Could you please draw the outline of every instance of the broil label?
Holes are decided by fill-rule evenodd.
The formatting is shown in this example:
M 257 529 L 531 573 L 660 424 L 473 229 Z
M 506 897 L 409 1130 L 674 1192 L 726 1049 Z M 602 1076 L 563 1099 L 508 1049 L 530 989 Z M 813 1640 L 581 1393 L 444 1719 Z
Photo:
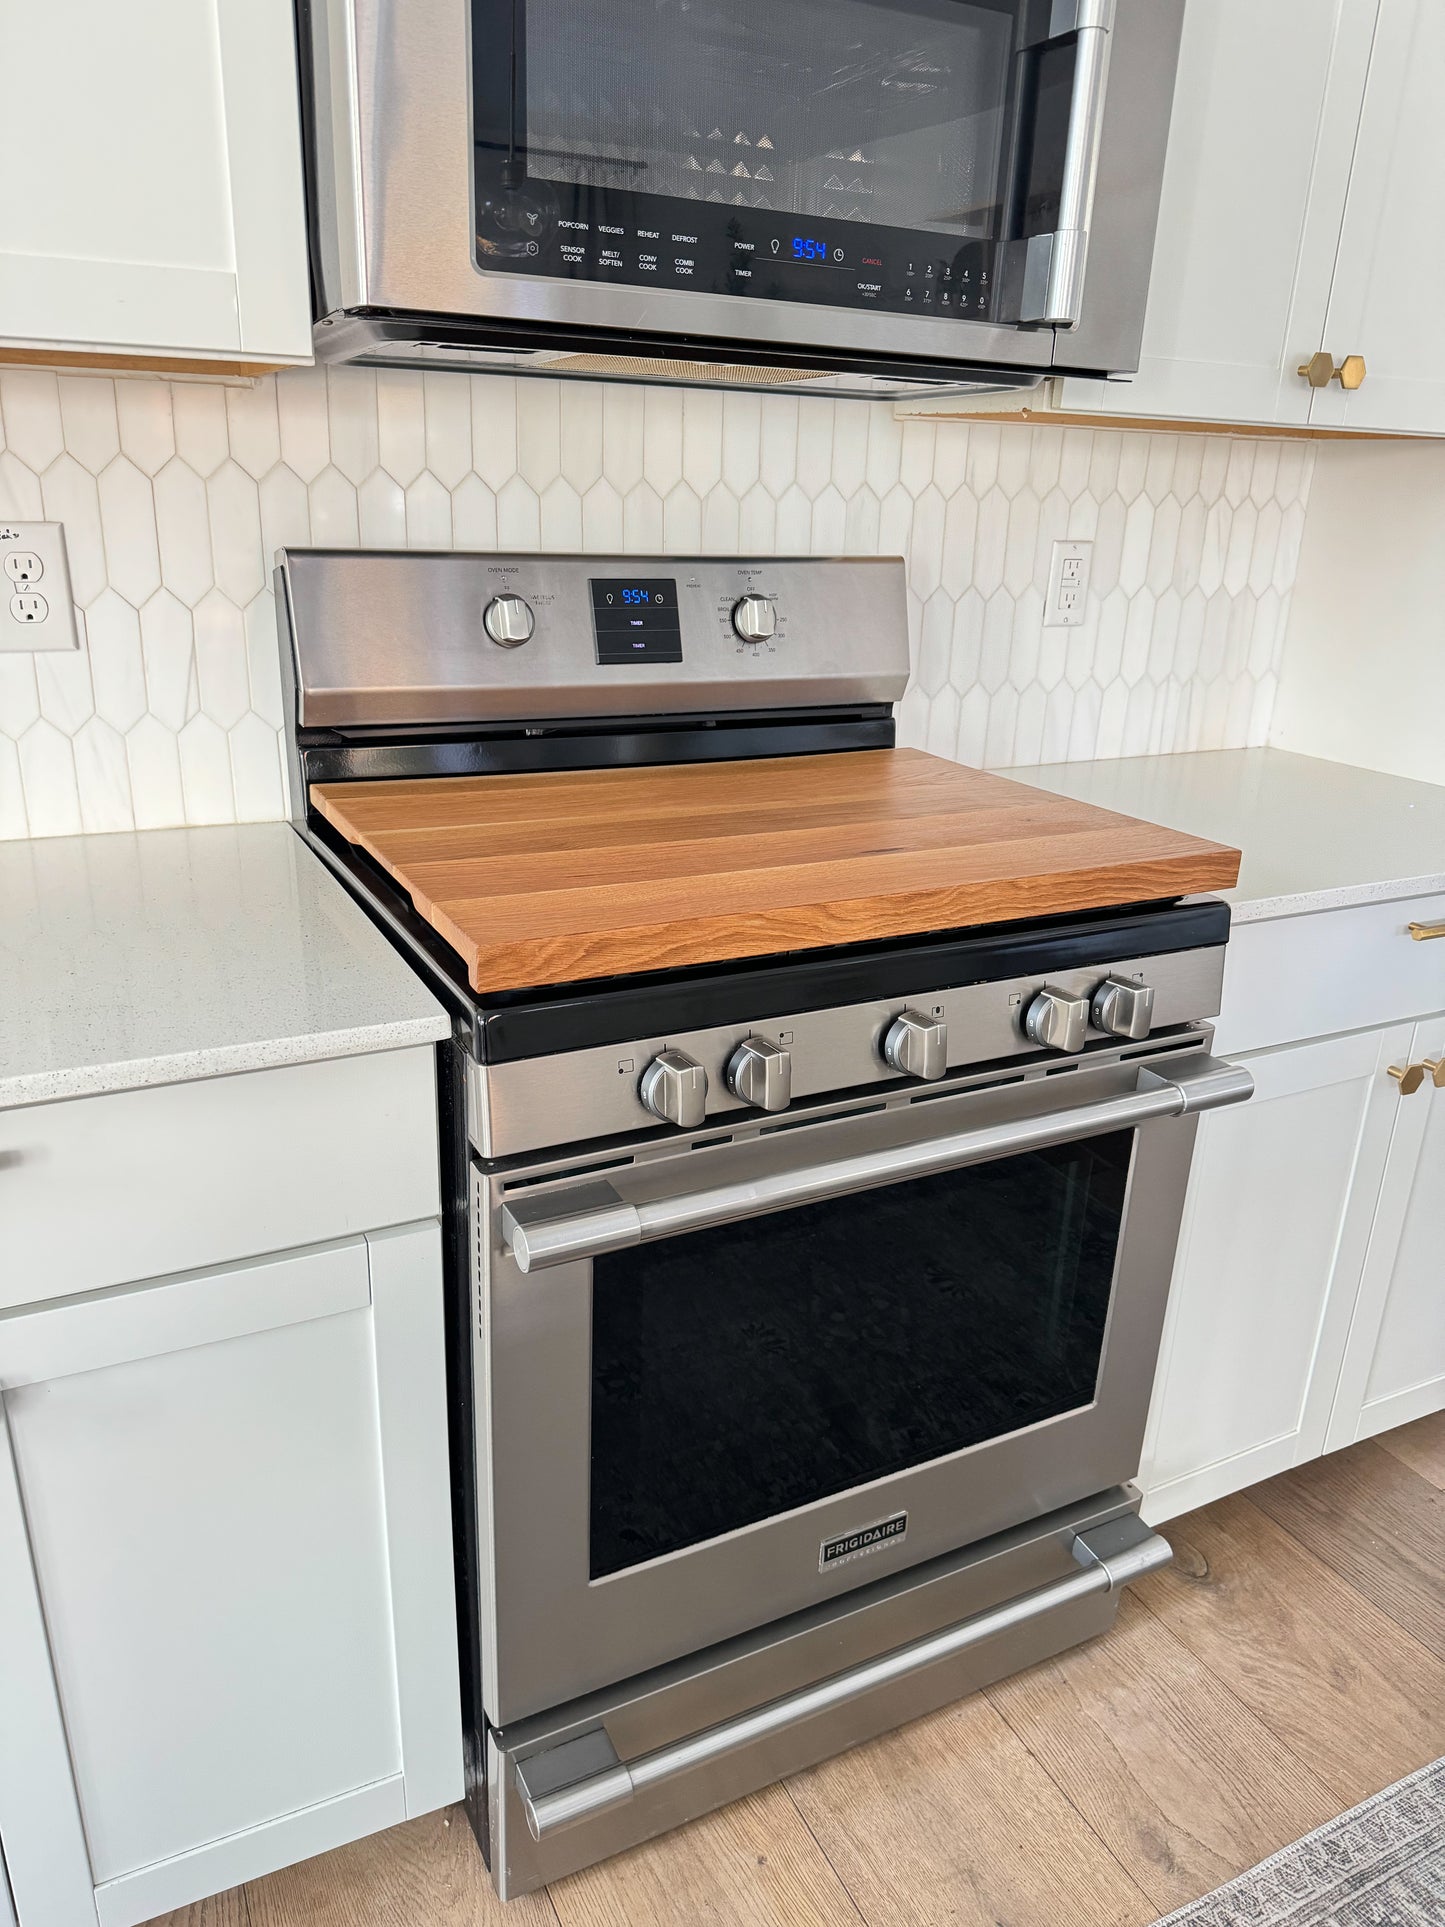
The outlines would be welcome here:
M 908 1515 L 905 1511 L 822 1542 L 820 1549 L 819 1571 L 825 1571 L 876 1550 L 903 1537 L 907 1531 Z

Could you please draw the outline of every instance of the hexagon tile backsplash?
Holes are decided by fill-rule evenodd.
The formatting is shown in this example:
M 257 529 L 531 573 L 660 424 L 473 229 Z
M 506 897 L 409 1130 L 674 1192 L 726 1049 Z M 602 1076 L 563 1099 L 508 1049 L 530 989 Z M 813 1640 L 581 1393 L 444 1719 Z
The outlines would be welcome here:
M 79 654 L 0 654 L 0 838 L 274 818 L 285 813 L 270 555 L 281 544 L 644 551 L 903 553 L 908 562 L 915 677 L 900 710 L 900 739 L 966 762 L 991 766 L 1265 742 L 1313 461 L 1307 443 L 1209 436 L 895 420 L 887 404 L 401 372 L 306 371 L 239 384 L 8 371 L 0 376 L 0 515 L 63 520 L 87 644 Z M 1095 541 L 1088 621 L 1076 629 L 1042 627 L 1051 542 L 1065 536 Z

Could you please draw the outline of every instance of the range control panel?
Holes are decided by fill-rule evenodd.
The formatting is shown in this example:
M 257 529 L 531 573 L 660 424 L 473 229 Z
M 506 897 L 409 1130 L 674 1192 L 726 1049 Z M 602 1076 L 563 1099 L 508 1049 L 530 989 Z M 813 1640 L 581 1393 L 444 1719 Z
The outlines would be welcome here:
M 909 662 L 904 564 L 895 558 L 709 558 L 293 551 L 283 552 L 281 567 L 300 677 L 302 726 L 461 724 L 469 721 L 805 708 L 896 702 L 906 687 Z

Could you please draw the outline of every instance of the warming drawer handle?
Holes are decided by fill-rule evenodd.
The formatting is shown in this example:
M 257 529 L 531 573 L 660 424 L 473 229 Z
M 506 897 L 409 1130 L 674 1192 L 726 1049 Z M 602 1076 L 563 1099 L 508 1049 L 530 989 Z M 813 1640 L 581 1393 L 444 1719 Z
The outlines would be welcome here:
M 1255 1088 L 1249 1071 L 1203 1054 L 1176 1060 L 1168 1070 L 1144 1069 L 1136 1091 L 1036 1117 L 986 1126 L 670 1198 L 628 1202 L 605 1180 L 509 1201 L 502 1208 L 503 1240 L 523 1273 L 588 1259 L 657 1239 L 736 1222 L 781 1208 L 819 1202 L 855 1191 L 929 1175 L 973 1162 L 1030 1151 L 1166 1117 L 1190 1114 L 1246 1100 Z
M 1074 1537 L 1070 1548 L 1080 1571 L 735 1718 L 709 1728 L 625 1764 L 619 1760 L 603 1728 L 525 1758 L 515 1768 L 516 1785 L 533 1838 L 537 1840 L 611 1810 L 645 1790 L 815 1716 L 829 1713 L 860 1697 L 1093 1594 L 1113 1591 L 1170 1562 L 1171 1545 L 1131 1513 Z M 586 1775 L 571 1780 L 568 1770 L 574 1760 Z

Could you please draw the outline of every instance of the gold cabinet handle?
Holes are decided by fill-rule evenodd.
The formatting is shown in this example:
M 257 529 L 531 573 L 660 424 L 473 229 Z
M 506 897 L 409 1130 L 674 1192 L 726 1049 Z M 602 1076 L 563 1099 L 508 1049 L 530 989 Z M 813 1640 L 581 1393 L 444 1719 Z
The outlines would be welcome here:
M 1425 941 L 1445 938 L 1445 922 L 1425 923 L 1411 921 L 1407 926 L 1410 937 L 1415 941 Z
M 1321 350 L 1312 355 L 1305 364 L 1300 365 L 1297 372 L 1315 389 L 1326 389 L 1332 380 L 1338 380 L 1345 391 L 1354 391 L 1361 387 L 1366 377 L 1367 370 L 1363 355 L 1350 354 L 1336 366 L 1331 352 Z
M 1431 1074 L 1432 1082 L 1436 1088 L 1445 1088 L 1445 1055 L 1435 1060 L 1425 1059 L 1422 1067 Z
M 1388 1075 L 1397 1082 L 1401 1097 L 1407 1097 L 1417 1092 L 1425 1081 L 1426 1067 L 1421 1064 L 1412 1064 L 1406 1067 L 1394 1066 L 1388 1067 Z

